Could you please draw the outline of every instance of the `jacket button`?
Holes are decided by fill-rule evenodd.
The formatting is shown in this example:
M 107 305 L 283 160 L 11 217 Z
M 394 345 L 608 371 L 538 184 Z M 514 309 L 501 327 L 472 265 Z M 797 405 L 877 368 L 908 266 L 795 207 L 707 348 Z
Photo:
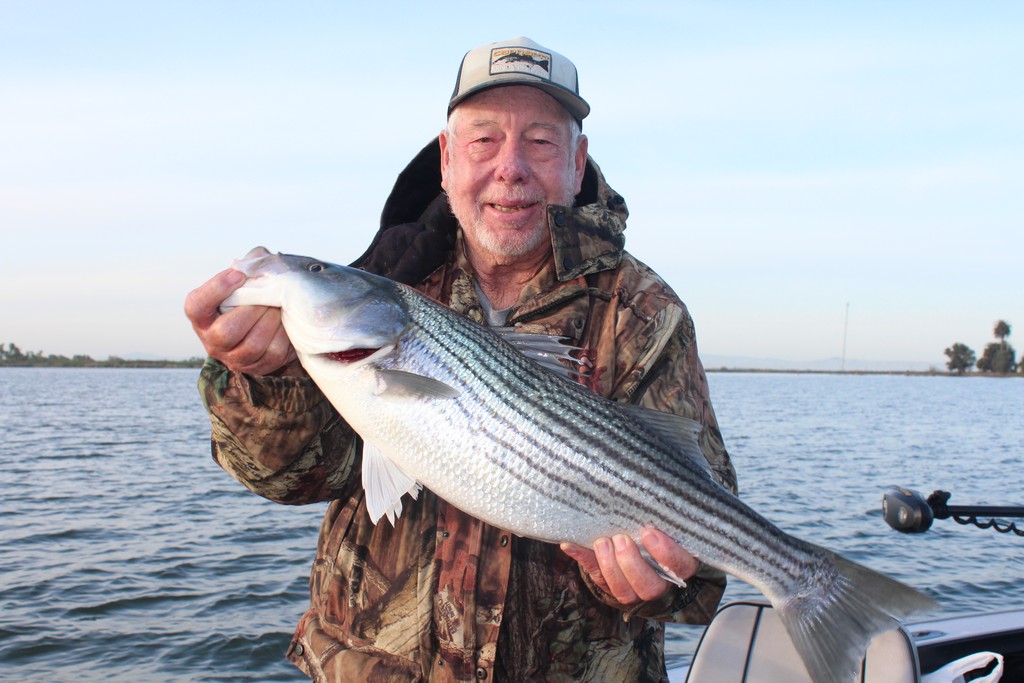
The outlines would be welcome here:
M 486 679 L 488 675 L 487 670 L 483 667 L 477 667 L 475 674 L 477 679 L 482 680 Z
M 563 267 L 567 270 L 572 270 L 575 266 L 575 262 L 570 257 L 566 257 L 563 261 Z
M 565 227 L 567 223 L 567 216 L 563 213 L 560 212 L 555 214 L 554 220 L 556 227 Z
M 300 643 L 295 643 L 293 650 L 295 655 L 301 657 L 304 653 L 304 646 Z
M 509 537 L 506 535 L 502 535 L 500 538 L 500 545 L 501 547 L 505 547 L 508 545 L 509 541 Z

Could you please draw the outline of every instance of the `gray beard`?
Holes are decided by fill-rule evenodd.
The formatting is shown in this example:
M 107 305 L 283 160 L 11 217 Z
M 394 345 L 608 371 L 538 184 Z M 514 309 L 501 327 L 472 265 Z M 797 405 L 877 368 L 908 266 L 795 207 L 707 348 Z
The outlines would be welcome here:
M 537 230 L 530 229 L 527 235 L 526 229 L 497 236 L 486 228 L 482 217 L 476 216 L 471 217 L 461 216 L 453 207 L 451 211 L 465 231 L 470 231 L 481 248 L 493 256 L 498 257 L 506 263 L 536 252 L 545 242 L 550 240 L 550 227 L 547 223 L 546 206 L 543 229 Z M 526 200 L 534 200 L 519 189 L 507 194 L 507 199 Z M 575 197 L 570 187 L 559 204 L 572 207 Z M 452 207 L 451 199 L 448 206 Z

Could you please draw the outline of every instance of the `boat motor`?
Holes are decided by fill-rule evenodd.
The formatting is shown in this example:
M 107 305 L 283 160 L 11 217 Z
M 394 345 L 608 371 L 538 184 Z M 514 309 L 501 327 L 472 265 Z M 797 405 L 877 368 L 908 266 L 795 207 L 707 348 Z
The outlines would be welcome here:
M 891 528 L 904 533 L 923 533 L 931 527 L 933 520 L 952 518 L 960 524 L 973 524 L 981 528 L 992 528 L 1003 533 L 1011 532 L 1024 537 L 1024 530 L 1018 529 L 1013 523 L 1001 524 L 993 518 L 1024 517 L 1024 506 L 963 506 L 946 504 L 952 494 L 938 489 L 926 498 L 916 491 L 903 487 L 893 486 L 883 496 L 882 510 L 884 519 Z M 978 521 L 978 517 L 988 518 L 987 522 Z
M 934 518 L 933 511 L 925 498 L 915 490 L 893 486 L 883 496 L 882 510 L 885 521 L 893 529 L 906 533 L 923 533 L 930 528 Z

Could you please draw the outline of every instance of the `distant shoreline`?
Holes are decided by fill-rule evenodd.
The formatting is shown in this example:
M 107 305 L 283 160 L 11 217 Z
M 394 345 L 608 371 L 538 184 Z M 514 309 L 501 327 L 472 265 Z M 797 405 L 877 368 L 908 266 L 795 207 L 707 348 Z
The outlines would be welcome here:
M 59 361 L 50 361 L 43 359 L 23 360 L 0 362 L 0 368 L 22 368 L 37 367 L 60 368 L 119 368 L 142 369 L 181 368 L 201 368 L 206 360 L 202 358 L 192 358 L 184 360 L 132 360 L 115 358 L 104 361 L 99 361 L 90 359 L 82 361 L 69 360 Z
M 706 373 L 745 373 L 768 374 L 807 374 L 830 375 L 882 375 L 905 376 L 970 377 L 1006 378 L 1023 377 L 1018 373 L 1001 373 L 969 372 L 961 374 L 948 371 L 932 370 L 837 370 L 815 369 L 771 369 L 749 368 L 733 368 L 720 367 L 716 368 L 705 368 Z
M 972 377 L 1003 378 L 1024 377 L 1019 373 L 999 374 L 995 373 L 973 372 L 958 374 L 949 371 L 931 370 L 838 370 L 816 369 L 783 369 L 710 367 L 704 370 L 708 373 L 724 373 L 832 375 L 862 376 L 877 375 L 903 376 Z M 20 360 L 12 362 L 0 362 L 0 368 L 10 367 L 15 368 L 41 367 L 64 368 L 107 368 L 152 369 L 180 368 L 185 369 L 200 369 L 205 362 L 204 358 L 193 357 L 185 360 L 134 360 L 115 358 L 104 361 L 98 361 L 90 359 L 77 362 L 69 359 L 53 362 L 44 359 Z

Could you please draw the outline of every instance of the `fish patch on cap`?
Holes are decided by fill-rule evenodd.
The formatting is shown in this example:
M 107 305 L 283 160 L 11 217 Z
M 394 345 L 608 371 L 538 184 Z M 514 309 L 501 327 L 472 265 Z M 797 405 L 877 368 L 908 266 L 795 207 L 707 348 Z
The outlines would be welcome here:
M 512 73 L 519 73 L 538 77 L 547 80 L 551 80 L 551 54 L 526 47 L 511 46 L 494 48 L 491 52 L 489 74 L 494 75 Z

